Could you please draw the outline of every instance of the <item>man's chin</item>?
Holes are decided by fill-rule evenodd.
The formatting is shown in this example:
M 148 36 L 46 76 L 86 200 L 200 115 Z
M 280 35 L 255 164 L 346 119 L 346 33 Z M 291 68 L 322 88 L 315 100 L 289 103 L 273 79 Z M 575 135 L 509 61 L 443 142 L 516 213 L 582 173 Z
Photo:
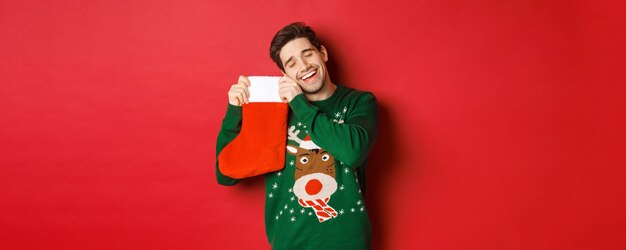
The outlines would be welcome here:
M 323 84 L 321 84 L 316 87 L 310 86 L 308 87 L 312 87 L 314 88 L 309 88 L 303 87 L 301 86 L 303 93 L 308 94 L 315 94 L 321 91 L 323 86 Z

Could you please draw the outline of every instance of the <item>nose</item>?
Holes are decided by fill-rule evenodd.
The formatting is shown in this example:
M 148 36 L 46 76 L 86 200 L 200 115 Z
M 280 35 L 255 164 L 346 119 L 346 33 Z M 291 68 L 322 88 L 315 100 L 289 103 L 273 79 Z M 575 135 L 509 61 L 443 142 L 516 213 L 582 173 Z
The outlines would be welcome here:
M 305 190 L 308 195 L 313 195 L 317 194 L 321 191 L 323 186 L 321 182 L 319 180 L 315 179 L 312 179 L 308 181 L 305 186 Z
M 300 72 L 303 73 L 307 71 L 307 70 L 310 66 L 310 64 L 302 58 L 299 58 L 297 61 L 297 65 L 300 69 Z

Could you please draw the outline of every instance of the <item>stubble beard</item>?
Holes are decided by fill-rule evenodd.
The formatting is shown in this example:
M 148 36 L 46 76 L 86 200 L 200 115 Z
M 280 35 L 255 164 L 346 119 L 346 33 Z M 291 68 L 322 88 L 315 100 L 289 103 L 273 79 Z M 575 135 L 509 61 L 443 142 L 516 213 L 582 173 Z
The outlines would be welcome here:
M 319 86 L 313 89 L 308 89 L 301 85 L 301 90 L 302 88 L 303 93 L 308 94 L 315 94 L 321 91 L 323 87 L 323 81 Z

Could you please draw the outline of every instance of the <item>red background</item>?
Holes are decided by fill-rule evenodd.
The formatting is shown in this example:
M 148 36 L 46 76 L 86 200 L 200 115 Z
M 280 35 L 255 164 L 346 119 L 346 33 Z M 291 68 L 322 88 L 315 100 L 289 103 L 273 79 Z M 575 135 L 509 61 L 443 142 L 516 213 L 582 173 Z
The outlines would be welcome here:
M 365 1 L 25 1 L 0 2 L 0 249 L 268 249 L 263 223 L 263 183 L 260 177 L 233 187 L 217 186 L 214 175 L 215 141 L 226 106 L 226 92 L 239 75 L 276 75 L 280 73 L 268 57 L 268 43 L 275 32 L 290 21 L 303 20 L 316 29 L 329 51 L 333 81 L 376 93 L 380 103 L 380 134 L 369 164 L 367 203 L 374 226 L 374 246 L 378 249 L 626 249 L 625 110 L 626 7 L 623 1 L 406 1 L 369 3 Z

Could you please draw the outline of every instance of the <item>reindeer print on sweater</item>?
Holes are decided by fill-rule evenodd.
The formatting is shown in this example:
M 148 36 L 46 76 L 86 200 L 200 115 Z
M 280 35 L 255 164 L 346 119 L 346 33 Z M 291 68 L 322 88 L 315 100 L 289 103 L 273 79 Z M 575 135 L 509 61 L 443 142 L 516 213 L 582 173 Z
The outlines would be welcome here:
M 297 137 L 299 130 L 295 131 L 295 125 L 289 129 L 289 139 L 298 142 L 299 146 L 287 145 L 287 149 L 288 153 L 296 157 L 295 170 L 294 174 L 295 182 L 293 188 L 293 192 L 298 198 L 298 203 L 303 207 L 308 208 L 312 208 L 319 221 L 323 222 L 333 218 L 337 217 L 337 212 L 328 204 L 331 196 L 337 189 L 337 185 L 335 169 L 335 160 L 332 155 L 312 142 L 308 135 L 303 139 Z
M 285 133 L 288 139 L 284 156 L 285 166 L 282 170 L 265 174 L 265 215 L 266 235 L 272 249 L 370 249 L 371 229 L 368 211 L 365 202 L 365 188 L 367 157 L 377 133 L 377 103 L 374 94 L 337 85 L 337 89 L 329 99 L 318 101 L 308 101 L 305 95 L 297 95 L 289 104 L 290 110 Z M 242 108 L 229 105 L 218 139 L 218 152 L 231 140 L 237 136 L 242 124 Z M 218 182 L 225 185 L 234 185 L 240 181 L 223 175 L 216 166 Z

